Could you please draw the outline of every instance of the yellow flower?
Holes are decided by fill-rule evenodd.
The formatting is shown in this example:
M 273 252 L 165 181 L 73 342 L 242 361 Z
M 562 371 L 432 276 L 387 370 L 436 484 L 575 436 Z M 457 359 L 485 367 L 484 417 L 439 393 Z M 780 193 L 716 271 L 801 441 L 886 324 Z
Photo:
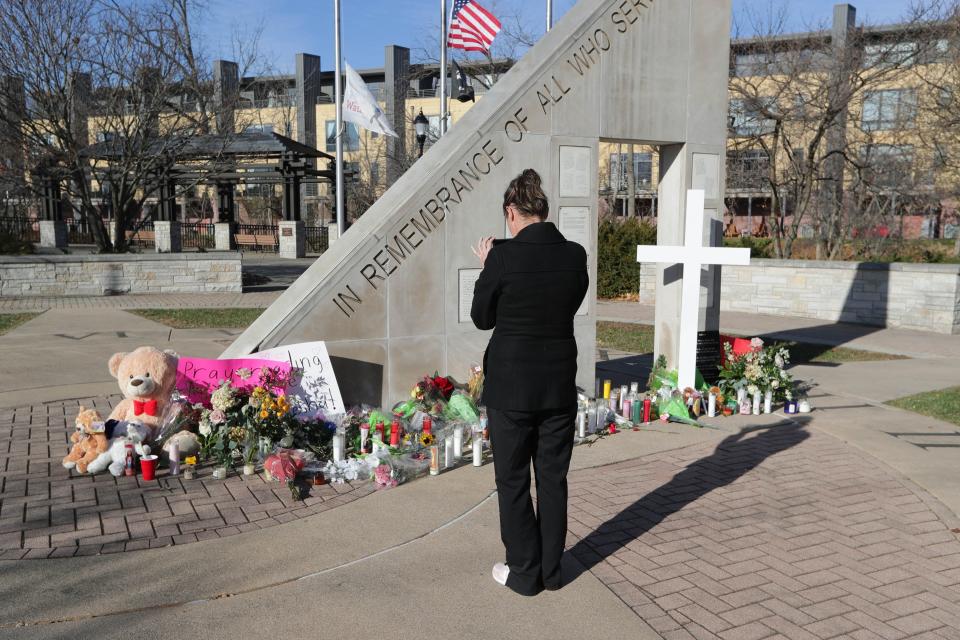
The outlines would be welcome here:
M 196 463 L 196 456 L 188 456 L 184 459 L 184 463 L 188 465 L 195 465 Z
M 269 411 L 265 409 L 262 409 L 260 413 L 260 417 L 261 419 L 265 419 L 269 417 Z
M 421 434 L 420 439 L 422 446 L 428 447 L 433 445 L 436 440 L 434 435 L 430 433 L 424 433 L 426 434 Z

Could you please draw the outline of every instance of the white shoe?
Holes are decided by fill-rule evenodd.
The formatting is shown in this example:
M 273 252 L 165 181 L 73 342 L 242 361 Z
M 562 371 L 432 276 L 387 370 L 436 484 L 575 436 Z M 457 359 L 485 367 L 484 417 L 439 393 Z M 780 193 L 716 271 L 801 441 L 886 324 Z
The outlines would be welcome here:
M 492 577 L 499 585 L 505 586 L 506 584 L 509 573 L 509 567 L 503 563 L 496 563 L 492 570 Z

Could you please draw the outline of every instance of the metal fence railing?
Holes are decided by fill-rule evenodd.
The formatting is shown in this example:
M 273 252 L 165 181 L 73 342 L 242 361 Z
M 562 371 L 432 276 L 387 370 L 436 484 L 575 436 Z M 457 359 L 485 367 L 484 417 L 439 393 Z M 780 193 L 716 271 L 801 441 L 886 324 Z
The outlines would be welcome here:
M 144 220 L 133 223 L 130 222 L 125 232 L 129 244 L 135 246 L 142 248 L 153 248 L 155 244 L 155 238 L 154 225 L 152 220 Z
M 91 228 L 86 219 L 70 219 L 66 221 L 67 235 L 67 241 L 69 245 L 90 245 L 94 244 L 94 236 Z
M 181 236 L 181 248 L 213 249 L 215 245 L 215 228 L 213 223 L 201 223 L 197 222 L 189 223 L 185 222 L 180 224 Z
M 20 239 L 31 242 L 39 242 L 40 238 L 39 221 L 32 219 L 21 217 L 0 217 L 0 231 L 17 237 Z
M 329 247 L 329 231 L 327 226 L 307 226 L 305 229 L 306 243 L 308 251 L 315 253 L 324 253 Z

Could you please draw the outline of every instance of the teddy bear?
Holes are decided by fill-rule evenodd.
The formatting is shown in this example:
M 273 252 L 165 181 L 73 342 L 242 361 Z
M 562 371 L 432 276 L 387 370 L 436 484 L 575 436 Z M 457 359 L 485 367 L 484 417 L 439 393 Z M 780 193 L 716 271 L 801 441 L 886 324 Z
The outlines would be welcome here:
M 129 443 L 133 444 L 136 455 L 141 457 L 150 454 L 151 450 L 145 442 L 150 438 L 150 428 L 138 421 L 120 422 L 114 427 L 113 436 L 110 440 L 108 448 L 87 466 L 88 473 L 97 474 L 107 468 L 113 476 L 118 477 L 124 475 L 126 458 L 126 445 Z
M 63 466 L 67 469 L 76 468 L 79 473 L 87 473 L 88 465 L 108 450 L 108 443 L 101 416 L 98 411 L 81 406 L 75 422 L 76 429 L 69 439 L 73 444 L 69 453 L 63 460 Z
M 164 351 L 148 346 L 142 346 L 129 353 L 116 353 L 109 359 L 109 372 L 117 378 L 119 387 L 125 397 L 112 411 L 109 418 L 121 422 L 137 422 L 149 428 L 146 440 L 150 441 L 157 435 L 160 418 L 170 399 L 175 386 L 178 361 L 177 355 L 171 351 Z

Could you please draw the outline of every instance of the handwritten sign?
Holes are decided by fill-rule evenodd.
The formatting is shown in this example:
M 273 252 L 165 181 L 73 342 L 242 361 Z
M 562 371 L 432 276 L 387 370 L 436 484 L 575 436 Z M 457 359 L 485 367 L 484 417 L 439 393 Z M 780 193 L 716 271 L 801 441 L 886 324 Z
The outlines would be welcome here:
M 325 343 L 321 341 L 317 341 L 276 347 L 252 354 L 252 357 L 281 361 L 300 374 L 298 383 L 289 390 L 288 394 L 295 399 L 294 405 L 304 411 L 321 411 L 329 413 L 345 413 L 344 404 Z
M 211 393 L 226 379 L 239 388 L 251 388 L 261 383 L 261 368 L 279 369 L 282 374 L 290 373 L 290 365 L 286 362 L 255 358 L 223 359 L 180 358 L 178 366 L 176 388 L 192 402 L 208 402 Z M 246 373 L 247 369 L 252 374 L 245 379 L 237 372 Z

